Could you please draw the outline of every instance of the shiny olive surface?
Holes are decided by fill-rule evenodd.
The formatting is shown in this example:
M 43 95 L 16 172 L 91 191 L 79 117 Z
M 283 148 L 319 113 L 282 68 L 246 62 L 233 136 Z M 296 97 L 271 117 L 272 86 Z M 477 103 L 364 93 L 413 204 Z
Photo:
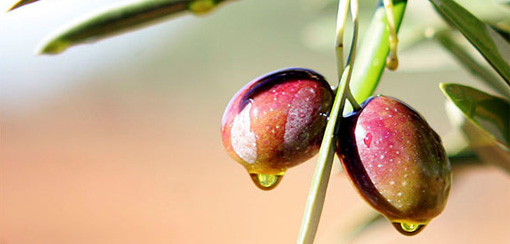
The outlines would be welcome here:
M 358 191 L 368 203 L 394 223 L 404 223 L 408 225 L 424 226 L 434 217 L 441 213 L 445 206 L 449 193 L 451 181 L 451 167 L 439 137 L 422 117 L 413 109 L 404 103 L 392 97 L 376 96 L 368 99 L 362 105 L 362 109 L 347 116 L 341 123 L 337 153 L 353 184 Z
M 333 93 L 329 85 L 321 75 L 311 70 L 298 68 L 287 68 L 270 73 L 251 81 L 235 94 L 228 104 L 222 119 L 222 136 L 224 145 L 229 155 L 247 169 L 250 174 L 259 174 L 282 175 L 290 167 L 300 164 L 313 156 L 318 152 L 333 99 Z

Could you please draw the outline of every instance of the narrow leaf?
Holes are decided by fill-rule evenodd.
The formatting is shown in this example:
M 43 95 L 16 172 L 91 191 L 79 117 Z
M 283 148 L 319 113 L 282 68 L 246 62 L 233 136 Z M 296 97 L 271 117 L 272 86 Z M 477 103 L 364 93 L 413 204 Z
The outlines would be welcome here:
M 18 8 L 28 4 L 33 3 L 38 1 L 40 0 L 21 0 L 19 1 L 8 10 L 9 11 L 11 11 Z
M 466 68 L 474 75 L 477 76 L 487 83 L 488 85 L 492 87 L 502 95 L 510 98 L 510 87 L 498 76 L 493 73 L 493 71 L 488 69 L 477 62 L 460 44 L 453 40 L 451 33 L 447 31 L 443 31 L 436 34 L 434 38 L 445 48 Z
M 436 9 L 441 15 L 446 20 L 461 32 L 478 50 L 502 77 L 509 86 L 510 84 L 510 44 L 505 40 L 492 28 L 475 17 L 475 16 L 459 5 L 451 0 L 430 0 Z
M 510 103 L 508 100 L 487 94 L 474 88 L 457 84 L 448 84 L 442 83 L 440 86 L 443 92 L 446 96 L 463 114 L 466 118 L 483 131 L 494 141 L 508 152 L 510 152 Z
M 200 14 L 209 11 L 224 0 L 154 0 L 150 1 L 146 0 L 133 3 L 125 4 L 107 9 L 90 15 L 58 31 L 42 44 L 38 52 L 42 54 L 57 54 L 62 52 L 71 46 L 87 42 L 92 42 L 121 33 L 138 28 L 170 16 L 189 11 Z

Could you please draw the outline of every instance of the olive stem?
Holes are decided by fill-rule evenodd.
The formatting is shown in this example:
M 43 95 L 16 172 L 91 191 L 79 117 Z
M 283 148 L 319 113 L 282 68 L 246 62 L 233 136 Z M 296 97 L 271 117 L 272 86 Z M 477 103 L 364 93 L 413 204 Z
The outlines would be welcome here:
M 393 12 L 393 0 L 383 0 L 385 8 L 388 23 L 389 31 L 389 40 L 390 52 L 387 59 L 386 64 L 387 68 L 391 70 L 393 70 L 397 69 L 398 65 L 397 48 L 398 42 L 398 38 L 396 28 L 395 20 Z
M 352 41 L 346 66 L 342 73 L 339 83 L 339 88 L 336 94 L 335 98 L 322 142 L 315 171 L 313 177 L 298 238 L 297 244 L 309 244 L 313 243 L 317 230 L 325 198 L 326 192 L 336 148 L 337 133 L 342 117 L 342 112 L 344 108 L 346 99 L 349 92 L 349 82 L 351 77 L 355 54 L 359 28 L 358 19 L 358 0 L 340 0 L 338 15 L 346 15 L 349 4 L 351 5 L 351 14 L 354 24 Z M 343 38 L 343 33 L 337 34 L 337 37 Z M 339 24 L 345 25 L 345 21 L 339 21 Z M 338 21 L 346 18 L 339 16 Z M 343 27 L 336 29 L 343 31 Z M 337 41 L 337 43 L 342 43 L 342 41 Z M 343 58 L 339 62 L 343 62 Z
M 342 76 L 344 69 L 344 56 L 343 52 L 344 48 L 344 44 L 343 40 L 346 22 L 346 20 L 348 13 L 350 0 L 344 1 L 345 4 L 342 5 L 342 1 L 339 2 L 337 17 L 336 35 L 335 48 L 337 65 L 338 79 L 340 80 Z
M 358 111 L 361 110 L 361 106 L 360 105 L 356 100 L 350 88 L 349 88 L 347 92 L 347 97 L 354 111 Z
M 343 52 L 344 48 L 344 44 L 343 40 L 345 29 L 346 21 L 348 13 L 350 0 L 343 5 L 339 3 L 339 7 L 337 16 L 336 37 L 335 46 L 337 65 L 338 79 L 340 80 L 342 76 L 344 69 L 344 56 Z M 350 103 L 355 111 L 361 109 L 355 98 L 352 93 L 350 87 L 348 90 L 347 97 Z M 335 93 L 338 91 L 335 89 Z

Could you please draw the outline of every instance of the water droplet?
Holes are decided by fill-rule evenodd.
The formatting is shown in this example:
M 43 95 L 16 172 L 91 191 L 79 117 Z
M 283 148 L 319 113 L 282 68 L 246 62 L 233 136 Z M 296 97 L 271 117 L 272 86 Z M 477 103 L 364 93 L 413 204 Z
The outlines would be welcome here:
M 283 172 L 281 175 L 263 174 L 250 174 L 251 179 L 252 179 L 256 186 L 263 190 L 270 190 L 274 188 L 278 185 L 281 180 L 283 176 Z
M 372 141 L 372 135 L 371 133 L 367 133 L 364 139 L 364 143 L 369 149 L 370 147 L 370 145 Z
M 426 225 L 424 224 L 409 223 L 403 222 L 394 222 L 393 225 L 401 234 L 409 236 L 415 235 L 422 231 Z
M 213 9 L 215 8 L 216 4 L 215 0 L 195 0 L 188 4 L 188 8 L 192 13 L 197 14 L 204 14 L 209 12 Z

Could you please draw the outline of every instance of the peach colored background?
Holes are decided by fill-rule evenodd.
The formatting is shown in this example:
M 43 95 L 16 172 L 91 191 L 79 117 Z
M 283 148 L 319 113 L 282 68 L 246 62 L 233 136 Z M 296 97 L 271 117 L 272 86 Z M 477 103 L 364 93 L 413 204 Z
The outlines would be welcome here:
M 334 83 L 335 67 L 332 53 L 308 48 L 300 41 L 307 29 L 322 14 L 292 6 L 293 1 L 239 1 L 203 18 L 187 17 L 92 45 L 81 46 L 55 57 L 33 57 L 31 51 L 47 33 L 76 16 L 102 5 L 99 1 L 77 4 L 75 8 L 65 1 L 41 2 L 1 17 L 0 39 L 7 45 L 0 46 L 0 106 L 0 244 L 40 243 L 295 243 L 314 166 L 315 159 L 299 167 L 293 168 L 274 191 L 263 192 L 255 187 L 242 167 L 231 160 L 223 150 L 220 135 L 220 122 L 224 107 L 236 90 L 251 79 L 269 71 L 290 66 L 308 67 L 323 73 Z M 402 237 L 385 220 L 364 232 L 351 243 L 510 243 L 510 181 L 508 175 L 489 167 L 456 170 L 450 200 L 444 212 L 416 237 Z M 395 73 L 387 73 L 378 91 L 403 99 L 420 110 L 438 132 L 443 135 L 450 129 L 443 108 L 443 99 L 436 82 L 457 81 L 475 84 L 476 80 L 434 45 L 402 53 L 402 69 Z M 350 226 L 371 211 L 339 171 L 337 162 L 330 183 L 323 216 L 316 243 L 342 243 L 346 240 Z M 418 57 L 425 57 L 422 69 L 416 69 Z M 413 14 L 424 6 L 410 5 Z

